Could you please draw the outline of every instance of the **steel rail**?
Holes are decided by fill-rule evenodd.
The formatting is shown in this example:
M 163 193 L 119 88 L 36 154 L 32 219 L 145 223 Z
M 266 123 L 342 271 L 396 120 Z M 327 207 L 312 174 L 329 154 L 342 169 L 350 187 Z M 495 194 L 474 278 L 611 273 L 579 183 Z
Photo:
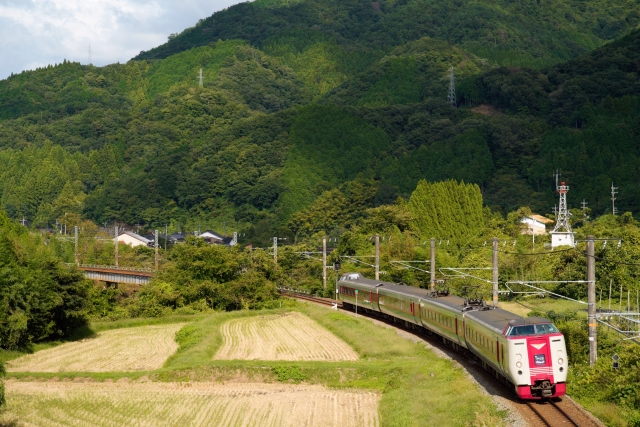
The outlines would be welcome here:
M 559 425 L 557 420 L 549 420 L 549 414 L 545 415 L 539 409 L 537 406 L 539 404 L 525 401 L 525 403 L 540 419 L 546 426 L 551 427 L 555 427 Z M 569 415 L 554 402 L 550 400 L 545 401 L 551 404 L 549 407 L 553 407 L 555 410 L 555 414 L 559 414 L 564 420 L 569 422 L 571 426 L 580 427 Z

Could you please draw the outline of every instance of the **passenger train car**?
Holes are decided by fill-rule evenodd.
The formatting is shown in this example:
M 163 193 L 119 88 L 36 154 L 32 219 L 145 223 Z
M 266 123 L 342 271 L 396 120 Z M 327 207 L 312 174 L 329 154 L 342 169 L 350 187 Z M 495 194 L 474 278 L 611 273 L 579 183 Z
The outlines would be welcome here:
M 367 279 L 358 273 L 347 273 L 342 275 L 338 283 L 338 295 L 344 307 L 377 314 L 404 323 L 408 327 L 425 330 L 440 337 L 445 342 L 462 351 L 468 351 L 480 360 L 485 368 L 495 373 L 498 378 L 513 385 L 518 396 L 524 399 L 537 399 L 558 397 L 565 394 L 568 363 L 564 337 L 550 320 L 542 318 L 524 318 L 499 308 L 488 307 L 484 303 L 404 285 Z

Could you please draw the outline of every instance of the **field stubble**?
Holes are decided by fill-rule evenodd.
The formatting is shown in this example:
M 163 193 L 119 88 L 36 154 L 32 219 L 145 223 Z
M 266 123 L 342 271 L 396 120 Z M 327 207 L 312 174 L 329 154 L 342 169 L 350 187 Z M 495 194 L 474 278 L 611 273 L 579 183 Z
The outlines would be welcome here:
M 7 363 L 7 371 L 12 372 L 113 372 L 117 371 L 124 372 L 151 370 L 160 369 L 166 360 L 178 349 L 178 345 L 174 340 L 176 332 L 183 327 L 184 323 L 107 330 L 94 337 L 75 342 L 66 343 L 59 346 L 28 355 Z
M 277 427 L 300 426 L 354 426 L 375 427 L 379 425 L 378 410 L 379 394 L 365 391 L 341 390 L 332 390 L 315 385 L 265 384 L 237 384 L 225 385 L 210 383 L 118 383 L 24 382 L 9 380 L 6 384 L 10 404 L 5 417 L 18 417 L 22 422 L 43 427 L 50 427 L 63 425 L 73 427 L 98 426 L 243 426 L 272 426 Z
M 314 321 L 301 313 L 294 312 L 284 314 L 235 319 L 223 324 L 221 328 L 223 339 L 223 345 L 213 358 L 220 360 L 263 360 L 286 361 L 353 361 L 358 360 L 358 355 L 350 346 Z

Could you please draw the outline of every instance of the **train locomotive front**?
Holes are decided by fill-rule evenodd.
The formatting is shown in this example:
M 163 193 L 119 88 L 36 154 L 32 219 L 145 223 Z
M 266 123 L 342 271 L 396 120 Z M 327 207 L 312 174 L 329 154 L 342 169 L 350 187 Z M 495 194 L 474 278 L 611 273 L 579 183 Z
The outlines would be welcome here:
M 558 397 L 566 394 L 566 381 L 568 370 L 568 364 L 566 348 L 564 337 L 556 327 L 549 320 L 541 318 L 512 319 L 503 334 L 507 342 L 509 363 L 507 373 L 515 386 L 517 394 L 524 399 L 534 399 Z

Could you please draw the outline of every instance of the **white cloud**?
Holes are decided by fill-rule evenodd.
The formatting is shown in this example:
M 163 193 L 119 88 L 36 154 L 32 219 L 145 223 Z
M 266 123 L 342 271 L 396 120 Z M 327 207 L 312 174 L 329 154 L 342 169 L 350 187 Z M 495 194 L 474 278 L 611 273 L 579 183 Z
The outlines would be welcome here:
M 60 63 L 64 59 L 84 63 L 88 62 L 89 48 L 91 44 L 92 63 L 99 66 L 117 62 L 126 62 L 142 50 L 148 50 L 165 42 L 169 34 L 177 33 L 219 10 L 239 2 L 239 0 L 184 0 L 180 1 L 166 0 L 0 0 L 0 79 L 14 73 L 54 63 Z

